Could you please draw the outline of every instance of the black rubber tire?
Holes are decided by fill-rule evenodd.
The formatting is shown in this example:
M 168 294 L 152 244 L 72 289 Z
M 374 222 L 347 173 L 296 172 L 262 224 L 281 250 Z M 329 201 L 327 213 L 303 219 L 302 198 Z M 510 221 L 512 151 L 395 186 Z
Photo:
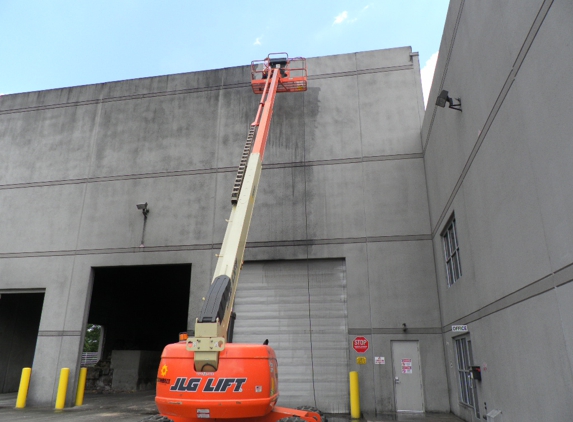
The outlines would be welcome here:
M 288 418 L 283 418 L 277 421 L 280 422 L 305 422 L 304 420 L 298 417 L 286 417 Z
M 154 416 L 147 417 L 141 420 L 140 422 L 173 422 L 172 420 L 164 416 L 158 415 L 152 415 Z
M 316 408 L 312 406 L 300 406 L 295 408 L 298 410 L 301 410 L 315 412 L 319 414 L 321 418 L 321 422 L 327 422 L 327 418 L 324 416 L 323 412 Z

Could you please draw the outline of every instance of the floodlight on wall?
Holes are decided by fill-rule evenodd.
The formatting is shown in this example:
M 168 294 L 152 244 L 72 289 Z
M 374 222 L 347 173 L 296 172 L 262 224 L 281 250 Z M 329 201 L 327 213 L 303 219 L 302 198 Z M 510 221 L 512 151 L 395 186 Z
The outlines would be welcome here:
M 435 105 L 444 108 L 446 104 L 446 102 L 449 103 L 449 108 L 460 111 L 461 112 L 462 111 L 461 106 L 461 99 L 459 98 L 455 98 L 458 102 L 458 104 L 454 104 L 454 102 L 452 98 L 448 96 L 448 91 L 446 90 L 442 90 L 440 94 L 437 98 Z
M 143 217 L 144 215 L 144 220 L 141 240 L 140 247 L 144 247 L 144 239 L 146 224 L 149 212 L 148 203 L 146 202 L 144 203 L 140 203 L 136 205 L 137 209 L 142 211 Z
M 147 202 L 145 203 L 141 203 L 136 205 L 137 207 L 137 209 L 142 210 L 143 215 L 144 215 L 146 218 L 149 212 L 148 204 Z

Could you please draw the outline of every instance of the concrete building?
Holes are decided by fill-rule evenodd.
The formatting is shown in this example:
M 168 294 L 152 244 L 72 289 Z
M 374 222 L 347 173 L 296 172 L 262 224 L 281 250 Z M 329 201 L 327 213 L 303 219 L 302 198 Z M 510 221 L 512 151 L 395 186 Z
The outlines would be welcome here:
M 178 332 L 192 329 L 212 277 L 215 259 L 229 215 L 231 186 L 247 132 L 260 98 L 251 92 L 249 66 L 2 96 L 0 100 L 1 152 L 5 167 L 0 176 L 0 197 L 5 225 L 0 242 L 0 300 L 12 307 L 1 315 L 0 379 L 3 391 L 15 391 L 22 366 L 33 365 L 29 404 L 54 403 L 60 367 L 71 367 L 68 404 L 75 391 L 86 323 L 102 324 L 106 333 L 103 357 L 111 356 L 115 388 L 148 388 L 157 374 L 144 371 L 166 343 L 176 341 Z M 348 412 L 348 370 L 360 371 L 364 411 L 411 410 L 450 411 L 422 150 L 421 130 L 424 112 L 417 54 L 406 48 L 376 51 L 308 59 L 309 89 L 303 93 L 278 94 L 236 307 L 238 315 L 236 341 L 264 341 L 267 337 L 276 350 L 280 361 L 281 405 L 315 405 L 327 412 Z M 415 378 L 413 393 L 395 396 L 394 377 L 400 375 L 404 358 L 411 373 L 400 386 Z M 368 339 L 368 350 L 360 354 L 351 347 L 356 336 Z M 146 223 L 136 205 L 147 202 L 150 211 Z M 366 364 L 357 364 L 357 357 L 366 357 Z
M 452 0 L 450 4 L 431 93 L 423 124 L 423 150 L 427 181 L 432 234 L 452 411 L 469 421 L 478 420 L 495 410 L 503 412 L 494 421 L 573 421 L 573 282 L 573 218 L 573 173 L 572 169 L 573 97 L 573 3 L 567 0 L 493 1 L 468 1 Z M 452 98 L 461 98 L 463 112 L 433 106 L 441 90 L 447 90 Z M 481 367 L 481 381 L 472 382 L 462 360 Z M 449 229 L 450 241 L 455 229 L 457 241 L 445 257 L 443 237 Z M 452 332 L 452 325 L 467 325 L 468 332 Z
M 348 412 L 347 371 L 358 370 L 364 412 L 412 411 L 452 412 L 468 421 L 573 420 L 573 280 L 572 161 L 573 7 L 568 0 L 541 0 L 500 2 L 451 0 L 430 99 L 424 113 L 417 54 L 402 48 L 308 59 L 309 91 L 278 96 L 237 299 L 236 341 L 270 342 L 279 357 L 282 405 L 315 405 L 329 412 Z M 243 144 L 259 98 L 251 93 L 249 66 L 12 95 L 0 97 L 0 153 L 5 164 L 0 176 L 0 201 L 4 223 L 0 246 L 0 391 L 15 391 L 22 366 L 33 365 L 30 404 L 53 404 L 60 367 L 71 367 L 68 405 L 76 387 L 84 330 L 88 322 L 105 326 L 104 358 L 111 358 L 115 388 L 152 388 L 153 368 L 162 346 L 193 325 L 211 278 L 230 207 L 230 191 Z M 433 105 L 443 89 L 463 111 Z M 146 223 L 136 204 L 147 202 L 150 210 Z

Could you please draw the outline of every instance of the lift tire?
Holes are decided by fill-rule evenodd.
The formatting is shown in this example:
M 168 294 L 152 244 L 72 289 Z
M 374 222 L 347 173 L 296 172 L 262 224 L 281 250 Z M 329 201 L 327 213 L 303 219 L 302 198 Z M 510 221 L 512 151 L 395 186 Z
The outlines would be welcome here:
M 324 416 L 323 412 L 316 408 L 311 406 L 300 406 L 295 408 L 297 409 L 295 410 L 300 410 L 314 412 L 319 414 L 321 418 L 321 422 L 327 422 L 327 418 Z
M 152 415 L 154 416 L 147 417 L 141 420 L 140 422 L 173 422 L 172 420 L 164 416 L 158 415 Z
M 293 416 L 291 417 L 283 418 L 277 421 L 278 422 L 305 422 L 304 420 L 298 417 Z

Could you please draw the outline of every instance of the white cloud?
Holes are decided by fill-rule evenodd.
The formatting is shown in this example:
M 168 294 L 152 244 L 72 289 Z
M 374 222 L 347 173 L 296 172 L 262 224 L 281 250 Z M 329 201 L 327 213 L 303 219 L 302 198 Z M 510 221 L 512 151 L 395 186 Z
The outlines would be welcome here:
M 434 75 L 436 65 L 438 58 L 438 52 L 436 52 L 428 59 L 425 65 L 421 70 L 421 80 L 425 107 L 427 104 L 428 98 L 430 91 Z
M 252 44 L 255 45 L 262 45 L 261 41 L 262 37 L 257 37 L 254 43 Z
M 346 11 L 344 11 L 338 15 L 335 19 L 333 23 L 333 25 L 336 24 L 340 24 L 348 18 L 348 12 Z

